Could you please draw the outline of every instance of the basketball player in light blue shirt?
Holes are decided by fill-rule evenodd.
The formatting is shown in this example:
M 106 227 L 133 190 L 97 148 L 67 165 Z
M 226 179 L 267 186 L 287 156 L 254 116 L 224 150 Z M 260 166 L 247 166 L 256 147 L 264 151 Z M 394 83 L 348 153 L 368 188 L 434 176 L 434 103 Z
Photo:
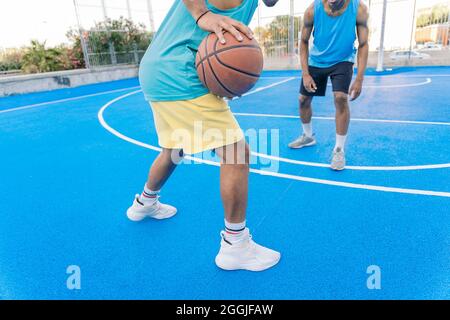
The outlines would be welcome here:
M 354 100 L 358 98 L 361 92 L 368 58 L 368 7 L 360 0 L 315 0 L 309 7 L 305 13 L 301 42 L 301 60 L 303 75 L 300 93 L 300 114 L 303 130 L 303 134 L 289 145 L 290 148 L 297 149 L 315 145 L 316 141 L 312 129 L 312 109 L 311 104 L 314 96 L 325 96 L 328 78 L 331 79 L 336 110 L 336 144 L 332 154 L 331 169 L 336 170 L 344 170 L 346 161 L 344 148 L 350 121 L 349 99 Z M 358 73 L 352 85 L 353 67 L 356 57 L 358 64 Z M 312 32 L 314 37 L 313 46 L 309 50 L 309 42 Z M 355 42 L 358 37 L 358 50 L 355 46 Z
M 220 189 L 225 215 L 225 227 L 221 234 L 220 248 L 215 260 L 217 266 L 226 270 L 238 270 L 261 271 L 272 267 L 278 263 L 281 257 L 280 253 L 257 244 L 253 239 L 246 225 L 246 216 L 248 192 L 249 158 L 249 150 L 237 121 L 225 101 L 209 93 L 207 88 L 202 85 L 195 67 L 195 56 L 201 41 L 211 32 L 216 33 L 221 42 L 225 43 L 224 32 L 229 32 L 239 41 L 243 41 L 245 36 L 251 39 L 252 33 L 248 26 L 258 6 L 258 0 L 175 0 L 175 1 L 141 62 L 139 76 L 140 82 L 146 99 L 150 102 L 154 117 L 155 128 L 162 151 L 152 165 L 143 192 L 135 196 L 133 204 L 127 211 L 128 218 L 133 221 L 140 221 L 145 218 L 168 219 L 178 213 L 176 208 L 159 202 L 159 192 L 177 166 L 177 159 L 184 154 L 192 154 L 212 149 L 221 159 Z M 182 131 L 187 132 L 194 142 L 209 139 L 205 144 L 175 143 L 172 138 Z M 199 121 L 203 128 L 212 129 L 224 134 L 218 135 L 198 134 L 195 126 Z M 210 197 L 211 182 L 205 182 L 203 186 L 204 190 L 204 197 Z M 189 233 L 195 233 L 198 226 L 188 225 L 185 235 L 180 235 L 180 241 Z M 272 6 L 279 0 L 262 0 L 266 5 Z M 225 134 L 228 129 L 240 133 L 229 137 Z

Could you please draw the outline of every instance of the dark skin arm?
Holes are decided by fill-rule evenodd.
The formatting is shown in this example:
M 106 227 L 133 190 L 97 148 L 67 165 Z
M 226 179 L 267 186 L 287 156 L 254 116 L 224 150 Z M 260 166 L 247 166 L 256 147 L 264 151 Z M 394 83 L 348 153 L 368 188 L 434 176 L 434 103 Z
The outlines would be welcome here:
M 200 28 L 206 31 L 216 33 L 221 43 L 225 45 L 226 41 L 223 32 L 226 31 L 230 32 L 238 41 L 243 41 L 242 34 L 246 35 L 249 39 L 253 39 L 253 32 L 248 26 L 238 21 L 222 15 L 215 14 L 211 12 L 206 13 L 208 9 L 204 0 L 183 0 L 188 10 L 196 21 L 200 17 L 198 24 Z M 266 5 L 270 7 L 274 6 L 279 0 L 262 0 Z
M 356 100 L 360 95 L 362 91 L 362 87 L 364 79 L 364 75 L 367 65 L 369 50 L 368 39 L 369 35 L 368 22 L 369 15 L 367 6 L 361 2 L 358 10 L 357 23 L 357 29 L 358 41 L 359 43 L 357 60 L 358 64 L 358 73 L 356 78 L 350 88 L 350 97 L 351 101 Z
M 309 62 L 308 64 L 309 56 L 309 42 L 314 26 L 314 3 L 306 9 L 304 16 L 304 22 L 301 34 L 301 39 L 300 52 L 301 64 L 303 75 L 303 83 L 307 91 L 312 93 L 316 91 L 317 89 L 316 83 L 314 81 L 309 72 Z
M 253 39 L 253 33 L 249 27 L 238 21 L 222 15 L 215 14 L 211 12 L 207 12 L 199 21 L 198 24 L 200 28 L 206 31 L 216 33 L 222 44 L 227 43 L 222 33 L 225 31 L 229 32 L 239 41 L 243 40 L 242 34 L 245 34 L 248 38 Z M 182 0 L 191 14 L 196 21 L 202 14 L 203 14 L 209 10 L 206 6 L 205 0 Z

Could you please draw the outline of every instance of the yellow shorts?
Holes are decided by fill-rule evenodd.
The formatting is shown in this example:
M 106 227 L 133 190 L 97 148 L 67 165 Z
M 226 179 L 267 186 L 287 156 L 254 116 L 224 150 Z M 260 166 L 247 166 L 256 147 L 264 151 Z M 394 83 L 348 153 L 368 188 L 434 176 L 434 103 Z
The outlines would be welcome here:
M 192 100 L 159 102 L 152 101 L 150 104 L 153 112 L 155 125 L 158 135 L 159 145 L 164 148 L 171 149 L 181 149 L 187 154 L 193 154 L 202 152 L 207 150 L 211 150 L 238 142 L 245 137 L 240 127 L 226 102 L 222 99 L 211 94 L 208 94 Z

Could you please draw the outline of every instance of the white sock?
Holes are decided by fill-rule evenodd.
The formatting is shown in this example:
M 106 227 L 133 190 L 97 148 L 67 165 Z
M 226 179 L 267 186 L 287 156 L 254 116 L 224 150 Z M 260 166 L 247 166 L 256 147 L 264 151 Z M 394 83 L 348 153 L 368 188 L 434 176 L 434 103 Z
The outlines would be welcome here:
M 154 203 L 158 200 L 158 196 L 160 191 L 153 191 L 148 188 L 146 184 L 142 193 L 140 196 L 139 200 L 146 205 L 150 205 Z
M 239 223 L 231 223 L 226 220 L 225 221 L 225 226 L 226 240 L 232 243 L 238 242 L 238 241 L 242 240 L 245 234 L 246 225 L 246 221 L 244 220 L 243 222 Z
M 302 123 L 303 131 L 303 132 L 307 137 L 311 137 L 313 136 L 312 127 L 312 121 L 309 123 Z
M 334 150 L 335 152 L 339 147 L 343 152 L 345 149 L 345 145 L 347 137 L 347 135 L 342 135 L 336 134 L 336 144 Z

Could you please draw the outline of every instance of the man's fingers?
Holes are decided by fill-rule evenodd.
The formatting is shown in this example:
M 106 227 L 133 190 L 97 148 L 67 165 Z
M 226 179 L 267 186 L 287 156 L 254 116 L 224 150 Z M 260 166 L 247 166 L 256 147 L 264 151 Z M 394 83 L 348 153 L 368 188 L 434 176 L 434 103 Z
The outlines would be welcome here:
M 214 29 L 214 32 L 217 36 L 219 40 L 222 44 L 225 44 L 226 42 L 225 38 L 223 34 L 223 29 L 220 27 L 218 27 Z
M 221 25 L 223 29 L 229 32 L 239 41 L 243 41 L 243 37 L 241 33 L 233 26 L 225 23 L 221 23 L 223 24 Z
M 353 101 L 357 99 L 360 95 L 361 91 L 353 89 L 353 90 L 350 91 L 350 101 Z
M 239 22 L 235 20 L 234 19 L 232 25 L 238 30 L 242 33 L 246 35 L 249 39 L 252 39 L 253 37 L 253 33 L 251 29 L 247 26 L 242 23 Z

